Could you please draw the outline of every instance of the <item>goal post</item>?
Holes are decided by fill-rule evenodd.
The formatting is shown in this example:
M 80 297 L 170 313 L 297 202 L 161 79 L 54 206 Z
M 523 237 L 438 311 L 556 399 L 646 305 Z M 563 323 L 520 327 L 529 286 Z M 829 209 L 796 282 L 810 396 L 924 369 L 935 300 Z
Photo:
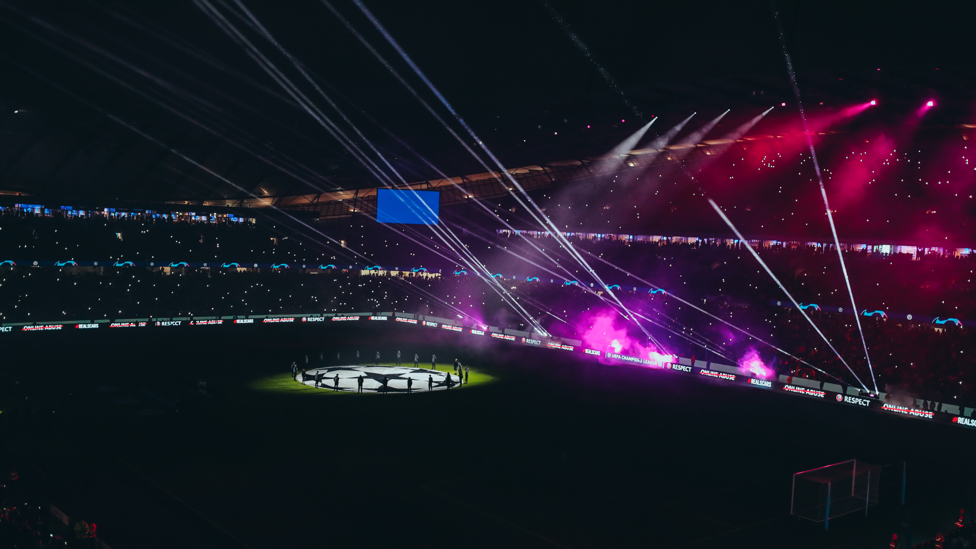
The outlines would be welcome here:
M 856 512 L 867 513 L 870 506 L 878 503 L 878 496 L 882 467 L 855 460 L 850 460 L 800 472 L 794 474 L 791 505 L 791 514 L 815 522 L 823 522 L 827 529 L 830 519 Z

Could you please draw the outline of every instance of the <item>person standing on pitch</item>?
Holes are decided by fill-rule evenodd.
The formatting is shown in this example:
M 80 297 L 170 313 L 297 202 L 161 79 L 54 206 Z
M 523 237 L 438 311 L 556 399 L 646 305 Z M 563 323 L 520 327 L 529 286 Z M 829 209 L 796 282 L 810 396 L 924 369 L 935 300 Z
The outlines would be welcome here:
M 315 373 L 315 387 L 317 388 L 320 386 L 323 375 L 320 371 Z
M 432 356 L 431 369 L 436 369 L 436 354 L 433 354 Z
M 407 385 L 408 393 L 411 393 L 412 391 L 412 378 L 410 378 L 408 377 Z
M 457 373 L 459 368 L 459 362 L 457 358 L 455 358 L 453 368 L 455 373 Z
M 429 375 L 428 382 L 428 391 L 432 391 L 433 387 L 433 380 L 432 375 Z
M 361 373 L 358 378 L 358 393 L 362 393 L 364 379 Z
M 415 368 L 419 368 L 419 354 L 415 353 L 414 364 L 415 362 Z
M 356 363 L 359 364 L 360 360 L 360 353 L 358 349 L 356 352 Z
M 464 379 L 465 383 L 468 383 L 469 377 L 469 366 L 465 366 L 464 369 Z
M 292 376 L 294 379 L 297 375 L 298 370 L 296 362 L 293 361 L 291 365 L 291 370 Z
M 334 378 L 334 391 L 336 391 L 338 390 L 339 380 L 339 376 L 337 373 Z
M 396 366 L 401 366 L 401 352 L 399 349 L 397 352 L 396 358 L 397 358 L 396 362 Z
M 378 366 L 379 366 L 380 356 L 380 352 L 378 351 L 376 352 L 375 361 L 375 365 Z

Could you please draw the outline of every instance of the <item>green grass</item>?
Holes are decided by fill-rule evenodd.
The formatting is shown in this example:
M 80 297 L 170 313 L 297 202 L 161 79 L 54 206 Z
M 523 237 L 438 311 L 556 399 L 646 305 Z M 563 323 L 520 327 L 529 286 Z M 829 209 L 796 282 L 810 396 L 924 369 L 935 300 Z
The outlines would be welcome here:
M 384 393 L 359 393 L 347 391 L 333 391 L 329 389 L 317 388 L 302 384 L 294 380 L 288 371 L 258 379 L 250 384 L 250 388 L 255 390 L 273 392 L 281 394 L 307 394 L 330 395 L 380 395 Z M 469 372 L 469 381 L 460 387 L 456 387 L 452 390 L 475 388 L 479 386 L 490 384 L 498 380 L 492 376 L 472 368 Z M 434 370 L 453 373 L 452 365 L 440 365 Z M 395 367 L 394 363 L 381 363 L 380 366 Z M 368 367 L 373 364 L 363 364 Z M 428 369 L 421 365 L 421 369 Z M 404 366 L 413 367 L 409 365 L 404 364 Z

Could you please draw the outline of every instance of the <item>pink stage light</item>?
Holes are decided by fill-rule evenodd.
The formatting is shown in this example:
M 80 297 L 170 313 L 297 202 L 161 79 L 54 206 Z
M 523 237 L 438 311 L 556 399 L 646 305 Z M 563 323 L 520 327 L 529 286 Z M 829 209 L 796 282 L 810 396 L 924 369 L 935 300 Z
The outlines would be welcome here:
M 927 107 L 933 107 L 935 104 L 934 100 L 929 100 L 926 104 Z
M 876 106 L 877 104 L 877 100 L 871 100 L 870 103 L 871 106 Z
M 784 103 L 783 101 L 781 104 L 781 107 L 785 107 L 786 105 L 785 101 Z
M 622 119 L 621 122 L 624 123 L 625 123 L 625 119 Z

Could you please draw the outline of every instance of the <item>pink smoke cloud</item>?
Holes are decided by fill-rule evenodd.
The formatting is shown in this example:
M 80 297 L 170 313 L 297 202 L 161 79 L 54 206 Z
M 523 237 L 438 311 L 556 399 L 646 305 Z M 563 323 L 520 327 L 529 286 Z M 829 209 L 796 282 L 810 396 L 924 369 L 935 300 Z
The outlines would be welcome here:
M 674 355 L 663 352 L 652 345 L 645 344 L 642 339 L 632 337 L 628 334 L 626 329 L 618 325 L 621 320 L 619 314 L 611 310 L 604 310 L 584 319 L 584 322 L 590 326 L 583 331 L 582 339 L 587 348 L 601 351 L 601 362 L 607 362 L 603 353 L 610 351 L 617 354 L 639 357 L 653 362 L 661 367 L 676 360 Z
M 755 349 L 750 347 L 738 362 L 739 369 L 745 374 L 749 374 L 764 379 L 768 379 L 772 377 L 774 373 L 772 369 L 768 368 L 763 362 L 759 354 Z

